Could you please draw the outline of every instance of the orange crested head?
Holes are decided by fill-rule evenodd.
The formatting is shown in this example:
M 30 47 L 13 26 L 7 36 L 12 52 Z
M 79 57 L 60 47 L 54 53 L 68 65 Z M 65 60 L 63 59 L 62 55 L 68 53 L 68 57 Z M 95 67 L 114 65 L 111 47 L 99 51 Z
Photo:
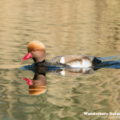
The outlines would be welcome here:
M 33 41 L 29 43 L 27 49 L 28 47 L 28 52 L 32 52 L 34 50 L 45 50 L 45 47 L 43 43 L 38 41 Z
M 33 59 L 35 63 L 44 61 L 45 57 L 46 57 L 46 53 L 44 44 L 41 42 L 37 41 L 33 41 L 29 43 L 27 49 L 28 49 L 28 53 L 26 54 L 24 58 L 21 59 L 21 61 L 26 60 L 30 58 L 34 58 Z

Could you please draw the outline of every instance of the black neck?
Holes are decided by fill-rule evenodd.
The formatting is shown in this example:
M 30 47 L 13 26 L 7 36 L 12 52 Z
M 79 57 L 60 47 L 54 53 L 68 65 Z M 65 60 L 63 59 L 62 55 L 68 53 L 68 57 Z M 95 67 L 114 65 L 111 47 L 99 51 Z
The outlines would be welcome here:
M 45 59 L 41 62 L 37 62 L 39 63 L 43 63 L 46 62 Z
M 45 59 L 43 61 L 35 63 L 36 65 L 41 64 L 46 62 Z

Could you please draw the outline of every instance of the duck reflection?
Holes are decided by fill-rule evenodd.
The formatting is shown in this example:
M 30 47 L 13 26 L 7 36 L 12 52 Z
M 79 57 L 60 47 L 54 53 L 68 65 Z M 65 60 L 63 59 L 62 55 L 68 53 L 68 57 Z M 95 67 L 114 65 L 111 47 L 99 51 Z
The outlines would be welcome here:
M 46 86 L 47 84 L 46 78 L 46 74 L 40 73 L 42 74 L 37 73 L 36 72 L 33 78 L 34 79 L 21 78 L 26 81 L 27 81 L 27 83 L 29 86 L 29 94 L 32 95 L 39 95 L 46 92 L 47 88 Z
M 52 73 L 56 75 L 65 76 L 79 76 L 83 74 L 91 74 L 93 73 L 93 69 L 91 68 L 75 68 L 77 69 L 73 68 L 75 69 L 69 68 L 56 68 L 56 69 L 53 67 L 48 67 L 50 68 L 43 66 L 34 66 L 34 69 L 29 66 L 23 66 L 28 69 L 26 70 L 31 70 L 35 72 L 35 74 L 33 78 L 34 79 L 22 78 L 22 79 L 26 81 L 29 86 L 29 94 L 32 95 L 39 95 L 46 92 L 47 88 L 46 74 L 48 73 Z
M 63 69 L 58 69 L 51 72 L 54 74 L 64 76 L 81 76 L 83 74 L 93 74 L 94 70 L 91 68 L 67 68 Z

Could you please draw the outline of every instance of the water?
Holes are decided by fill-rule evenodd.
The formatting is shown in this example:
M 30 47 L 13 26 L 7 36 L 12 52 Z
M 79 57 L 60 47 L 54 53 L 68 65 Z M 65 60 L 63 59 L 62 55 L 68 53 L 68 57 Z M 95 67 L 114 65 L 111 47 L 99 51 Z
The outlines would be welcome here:
M 111 67 L 99 69 L 93 72 L 93 74 L 83 74 L 79 76 L 62 76 L 51 73 L 46 73 L 46 91 L 42 94 L 34 96 L 35 95 L 29 95 L 29 87 L 25 80 L 22 79 L 22 77 L 30 79 L 33 79 L 35 73 L 29 70 L 20 70 L 20 68 L 26 65 L 30 65 L 34 62 L 30 59 L 26 61 L 20 61 L 24 56 L 27 52 L 26 48 L 28 43 L 33 40 L 39 40 L 45 44 L 47 53 L 46 60 L 50 60 L 54 57 L 61 55 L 77 55 L 81 54 L 86 55 L 99 57 L 103 60 L 118 61 L 119 63 L 120 47 L 120 0 L 85 0 L 87 1 L 79 0 L 64 0 L 60 1 L 50 0 L 31 0 L 19 1 L 21 0 L 14 1 L 10 1 L 6 0 L 4 1 L 0 1 L 0 54 L 1 57 L 0 62 L 0 72 L 1 76 L 0 87 L 0 120 L 40 120 L 38 119 L 47 120 L 80 120 L 93 119 L 91 120 L 102 119 L 100 115 L 90 116 L 84 115 L 84 112 L 116 112 L 120 113 L 120 87 L 119 89 L 120 81 L 120 75 L 119 68 L 115 70 L 119 64 Z M 115 120 L 120 119 L 116 117 Z M 109 119 L 108 117 L 103 119 Z

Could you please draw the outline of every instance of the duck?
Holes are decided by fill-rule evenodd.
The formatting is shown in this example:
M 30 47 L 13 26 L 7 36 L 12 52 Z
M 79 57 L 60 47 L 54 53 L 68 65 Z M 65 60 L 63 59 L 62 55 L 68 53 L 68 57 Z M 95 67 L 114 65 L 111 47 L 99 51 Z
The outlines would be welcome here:
M 22 58 L 21 61 L 26 60 L 30 58 L 32 58 L 36 65 L 37 64 L 44 64 L 44 65 L 46 64 L 48 66 L 57 66 L 57 65 L 65 67 L 78 68 L 92 68 L 96 66 L 102 62 L 101 60 L 96 57 L 92 56 L 80 55 L 64 55 L 58 56 L 47 62 L 46 63 L 45 57 L 46 59 L 46 51 L 45 46 L 42 42 L 38 41 L 32 41 L 28 44 L 27 48 L 28 52 L 25 56 L 25 57 Z

